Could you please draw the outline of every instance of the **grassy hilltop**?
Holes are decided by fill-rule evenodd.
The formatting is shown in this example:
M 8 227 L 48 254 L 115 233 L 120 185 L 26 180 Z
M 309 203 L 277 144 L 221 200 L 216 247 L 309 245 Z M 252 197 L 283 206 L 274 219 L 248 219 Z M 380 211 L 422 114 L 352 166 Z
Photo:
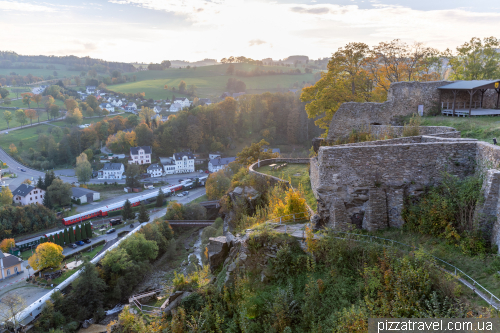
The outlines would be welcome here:
M 171 98 L 173 94 L 178 97 L 182 95 L 177 90 L 179 84 L 183 79 L 188 87 L 194 84 L 197 89 L 197 96 L 204 97 L 218 96 L 225 91 L 227 82 L 230 77 L 236 78 L 246 83 L 247 93 L 253 94 L 257 94 L 265 92 L 278 92 L 284 90 L 290 89 L 296 81 L 301 85 L 308 82 L 314 83 L 314 74 L 303 74 L 291 75 L 287 74 L 277 75 L 267 75 L 251 77 L 244 77 L 233 75 L 225 75 L 229 64 L 222 64 L 220 65 L 206 66 L 187 69 L 172 68 L 161 71 L 145 71 L 134 73 L 137 79 L 137 82 L 131 82 L 115 85 L 110 85 L 108 88 L 114 91 L 126 93 L 131 93 L 146 92 L 146 98 L 160 99 Z M 246 64 L 234 64 L 236 70 L 251 71 L 259 66 Z M 264 70 L 282 70 L 285 72 L 296 67 L 266 66 L 260 66 Z M 173 87 L 177 88 L 175 92 L 170 89 Z M 163 89 L 165 85 L 169 86 L 167 90 Z M 303 73 L 304 68 L 300 68 Z

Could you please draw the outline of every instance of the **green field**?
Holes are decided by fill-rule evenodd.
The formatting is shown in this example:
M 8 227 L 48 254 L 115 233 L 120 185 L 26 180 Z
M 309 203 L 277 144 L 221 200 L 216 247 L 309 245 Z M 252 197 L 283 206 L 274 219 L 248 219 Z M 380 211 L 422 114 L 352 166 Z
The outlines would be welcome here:
M 176 97 L 182 96 L 177 90 L 181 80 L 185 81 L 188 87 L 194 84 L 197 88 L 197 95 L 201 97 L 217 97 L 225 91 L 228 78 L 232 77 L 244 81 L 249 94 L 256 94 L 268 91 L 272 92 L 287 91 L 296 81 L 301 85 L 303 81 L 308 82 L 313 82 L 313 74 L 287 75 L 278 75 L 247 77 L 241 77 L 225 75 L 228 64 L 208 66 L 187 69 L 178 69 L 172 68 L 161 71 L 143 71 L 134 73 L 138 81 L 109 86 L 108 89 L 119 92 L 128 93 L 136 93 L 145 92 L 147 98 L 160 99 L 171 98 L 173 93 Z M 235 64 L 235 70 L 242 70 L 249 71 L 259 66 L 255 65 L 243 64 Z M 296 68 L 292 67 L 268 66 L 263 66 L 263 70 L 273 70 L 280 69 L 284 71 Z M 169 86 L 167 90 L 163 89 L 165 85 Z M 172 86 L 176 88 L 176 91 L 171 90 Z M 302 73 L 305 70 L 301 68 Z
M 500 117 L 471 117 L 469 118 L 457 117 L 436 116 L 438 117 L 423 117 L 421 126 L 448 126 L 453 127 L 460 131 L 462 138 L 472 138 L 491 143 L 493 138 L 500 138 Z
M 4 105 L 7 107 L 15 107 L 24 109 L 28 109 L 28 105 L 24 104 L 23 103 L 22 99 L 17 99 L 19 100 L 12 100 L 10 105 Z M 37 106 L 36 102 L 31 102 L 30 104 L 30 108 L 44 108 L 44 106 L 42 102 Z M 66 109 L 64 102 L 60 100 L 56 100 L 55 99 L 54 104 L 60 106 L 58 107 Z M 12 94 L 8 96 L 10 97 L 14 97 L 15 99 L 15 95 Z
M 34 126 L 32 127 L 28 126 L 24 129 L 17 130 L 10 132 L 7 134 L 0 134 L 0 146 L 7 152 L 9 152 L 9 147 L 11 143 L 15 144 L 17 148 L 19 153 L 30 150 L 28 148 L 32 148 L 36 149 L 38 137 L 40 135 L 36 131 L 41 131 L 45 134 L 49 134 L 48 130 L 51 126 L 44 124 Z M 54 137 L 56 143 L 60 141 L 61 137 L 58 139 Z M 22 139 L 23 145 L 21 149 L 19 143 Z
M 110 113 L 107 117 L 87 118 L 83 118 L 82 123 L 83 124 L 92 124 L 101 121 L 106 118 L 112 118 L 116 115 L 122 116 L 123 118 L 127 118 L 133 114 L 129 112 L 125 112 L 120 114 L 117 114 L 121 112 Z M 61 127 L 72 127 L 75 125 L 70 125 L 63 120 L 58 120 L 60 121 L 51 122 L 52 125 L 55 125 Z
M 44 77 L 53 76 L 54 69 L 51 70 L 44 68 L 48 65 L 54 65 L 56 69 L 57 74 L 58 74 L 57 78 L 62 78 L 80 75 L 81 71 L 71 71 L 67 70 L 68 66 L 60 64 L 36 63 L 35 65 L 45 67 L 42 69 L 26 69 L 4 68 L 0 68 L 0 75 L 8 75 L 13 72 L 19 75 L 25 76 L 29 74 L 40 77 Z M 16 66 L 15 62 L 13 66 Z

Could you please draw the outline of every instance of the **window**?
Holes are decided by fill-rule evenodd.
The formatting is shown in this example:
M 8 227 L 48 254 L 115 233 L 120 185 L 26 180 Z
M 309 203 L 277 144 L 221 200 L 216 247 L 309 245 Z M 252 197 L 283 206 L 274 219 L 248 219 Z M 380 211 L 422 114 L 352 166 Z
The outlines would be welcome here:
M 15 267 L 14 269 L 14 273 L 18 273 L 18 267 Z
M 11 274 L 10 269 L 7 269 L 7 276 L 10 276 Z

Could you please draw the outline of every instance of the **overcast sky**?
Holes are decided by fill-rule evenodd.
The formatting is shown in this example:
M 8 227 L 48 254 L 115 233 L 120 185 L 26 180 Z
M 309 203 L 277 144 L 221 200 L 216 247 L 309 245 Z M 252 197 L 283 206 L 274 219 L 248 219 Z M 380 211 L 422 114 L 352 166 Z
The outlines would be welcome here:
M 278 0 L 274 1 L 256 0 L 102 0 L 87 2 L 79 0 L 0 0 L 0 50 L 10 50 L 22 54 L 66 55 L 89 56 L 111 61 L 142 62 L 159 62 L 163 60 L 197 60 L 241 55 L 255 59 L 268 58 L 278 59 L 293 55 L 306 55 L 313 59 L 330 56 L 335 50 L 349 42 L 364 42 L 370 45 L 398 38 L 408 42 L 419 41 L 438 49 L 454 48 L 473 37 L 491 36 L 500 30 L 500 3 L 489 0 L 339 0 L 335 1 L 319 0 Z

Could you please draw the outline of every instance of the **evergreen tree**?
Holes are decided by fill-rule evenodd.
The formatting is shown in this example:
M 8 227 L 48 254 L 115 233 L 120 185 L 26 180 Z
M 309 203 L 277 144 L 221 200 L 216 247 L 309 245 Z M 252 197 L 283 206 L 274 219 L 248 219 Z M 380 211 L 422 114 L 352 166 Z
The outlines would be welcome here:
M 149 220 L 149 214 L 145 205 L 141 203 L 138 220 L 141 223 L 150 221 Z
M 39 244 L 41 244 L 45 242 L 45 240 L 46 242 L 45 237 L 40 237 Z
M 44 182 L 42 178 L 40 177 L 39 176 L 36 187 L 41 188 L 39 189 L 44 189 L 45 191 L 44 186 Z
M 66 245 L 69 245 L 70 242 L 69 237 L 69 233 L 67 228 L 65 228 L 64 231 L 64 241 Z
M 69 233 L 69 235 L 70 243 L 74 243 L 75 241 L 75 232 L 73 226 L 71 226 L 68 231 Z
M 75 229 L 75 239 L 77 242 L 81 240 L 82 240 L 82 236 L 81 229 L 79 225 L 77 225 Z
M 43 205 L 51 210 L 52 206 L 49 195 L 46 194 L 48 193 L 46 193 L 43 199 Z
M 87 231 L 86 224 L 83 224 L 81 227 L 81 234 L 82 240 L 89 238 L 87 235 Z
M 159 207 L 163 206 L 164 196 L 164 194 L 161 188 L 162 187 L 160 187 L 156 201 L 155 207 Z
M 133 213 L 132 208 L 130 201 L 127 199 L 124 205 L 122 212 L 122 216 L 123 220 L 127 220 L 132 219 L 135 217 L 134 211 Z
M 54 173 L 55 172 L 51 170 L 51 171 L 46 172 L 44 182 L 44 190 L 48 190 L 46 189 L 51 185 L 53 181 L 56 177 Z
M 86 224 L 87 234 L 88 238 L 92 238 L 92 228 L 90 223 L 88 223 Z
M 53 235 L 50 235 L 49 240 L 49 242 L 55 243 L 55 241 Z

